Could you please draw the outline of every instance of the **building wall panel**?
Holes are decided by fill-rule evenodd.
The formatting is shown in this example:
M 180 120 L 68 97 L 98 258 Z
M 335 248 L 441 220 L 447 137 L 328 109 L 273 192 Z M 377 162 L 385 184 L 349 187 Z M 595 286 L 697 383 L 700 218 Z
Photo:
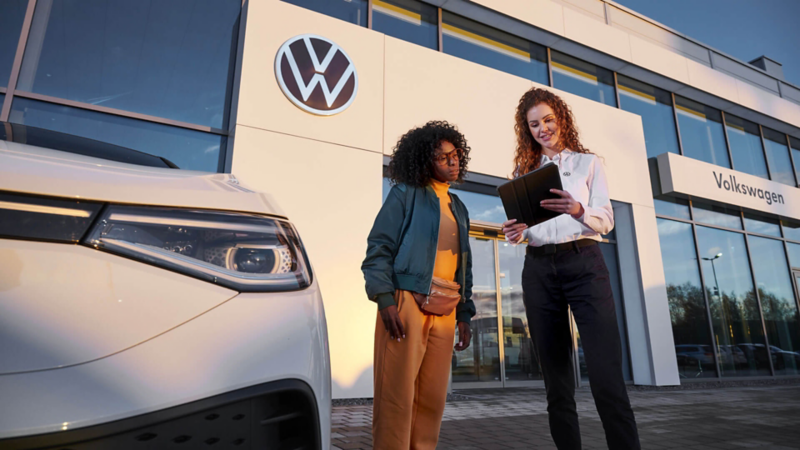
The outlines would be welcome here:
M 346 22 L 282 2 L 273 1 L 269 2 L 250 2 L 248 14 L 237 116 L 237 122 L 253 127 L 298 136 L 303 136 L 376 152 L 381 152 L 382 97 L 383 89 L 383 34 L 355 26 Z M 306 33 L 311 33 L 328 37 L 335 37 L 335 42 L 344 49 L 356 66 L 358 74 L 358 90 L 356 98 L 348 109 L 334 116 L 320 117 L 307 113 L 288 101 L 276 81 L 274 71 L 275 57 L 280 46 L 291 37 Z
M 689 79 L 687 62 L 687 58 L 683 56 L 652 43 L 642 38 L 630 35 L 632 62 L 641 67 L 666 76 L 682 83 L 689 83 Z
M 571 8 L 564 8 L 564 16 L 565 34 L 567 38 L 602 51 L 625 61 L 631 61 L 631 47 L 629 39 L 629 34 L 624 31 L 617 29 L 607 25 Z
M 372 368 L 374 331 L 377 308 L 366 297 L 360 266 L 365 256 L 366 239 L 382 201 L 382 155 L 376 153 L 240 125 L 237 129 L 232 172 L 250 187 L 273 195 L 297 229 L 306 248 L 322 292 L 328 326 L 334 398 L 360 398 L 372 396 Z

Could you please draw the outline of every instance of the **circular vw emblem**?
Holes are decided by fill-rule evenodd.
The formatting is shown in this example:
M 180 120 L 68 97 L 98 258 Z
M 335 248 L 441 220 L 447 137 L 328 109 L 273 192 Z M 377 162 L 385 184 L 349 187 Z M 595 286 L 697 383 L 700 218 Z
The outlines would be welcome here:
M 358 86 L 358 79 L 355 67 L 348 55 L 335 43 L 323 37 L 309 34 L 292 37 L 280 47 L 276 56 L 275 69 L 277 80 L 284 94 L 298 107 L 313 114 L 322 115 L 334 115 L 346 109 L 354 100 Z

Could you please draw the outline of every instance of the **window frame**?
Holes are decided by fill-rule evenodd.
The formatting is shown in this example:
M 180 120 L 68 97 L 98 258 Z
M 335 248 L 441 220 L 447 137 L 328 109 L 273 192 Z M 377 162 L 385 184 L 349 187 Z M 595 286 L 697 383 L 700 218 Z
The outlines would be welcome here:
M 5 98 L 0 105 L 0 122 L 9 122 L 13 102 L 15 97 L 23 98 L 116 116 L 196 131 L 217 135 L 225 140 L 225 144 L 220 148 L 220 163 L 218 167 L 218 172 L 230 172 L 233 140 L 229 138 L 231 130 L 212 127 L 119 109 L 106 107 L 84 102 L 69 100 L 16 89 L 18 82 L 23 60 L 34 18 L 37 0 L 28 0 L 27 8 L 14 59 L 10 78 L 7 87 L 0 87 L 0 94 L 5 94 Z M 242 33 L 242 5 L 240 4 L 236 45 L 233 49 L 241 47 Z M 229 116 L 233 100 L 234 82 L 226 87 L 228 96 L 225 108 Z M 238 63 L 238 55 L 235 51 L 230 59 L 234 69 Z M 235 124 L 227 124 L 230 129 Z M 10 127 L 5 132 L 11 133 Z

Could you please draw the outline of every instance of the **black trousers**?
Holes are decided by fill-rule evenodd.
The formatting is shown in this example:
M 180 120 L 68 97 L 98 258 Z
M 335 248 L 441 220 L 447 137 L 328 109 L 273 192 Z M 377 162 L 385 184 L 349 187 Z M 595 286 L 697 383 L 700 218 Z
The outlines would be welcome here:
M 605 431 L 608 447 L 612 450 L 640 450 L 638 432 L 623 377 L 621 349 L 613 296 L 608 273 L 600 247 L 594 245 L 544 256 L 526 256 L 522 277 L 525 304 L 530 330 L 541 365 L 546 388 L 550 429 L 558 450 L 582 449 L 575 399 L 575 381 L 568 307 L 572 310 L 582 341 L 592 394 Z

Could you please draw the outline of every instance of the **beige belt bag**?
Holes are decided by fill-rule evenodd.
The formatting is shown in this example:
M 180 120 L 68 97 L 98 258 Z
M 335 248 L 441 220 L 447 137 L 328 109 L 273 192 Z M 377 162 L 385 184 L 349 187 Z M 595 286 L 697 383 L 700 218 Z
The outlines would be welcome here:
M 443 316 L 448 315 L 454 311 L 461 299 L 460 290 L 461 285 L 456 282 L 447 280 L 437 277 L 433 277 L 431 287 L 430 294 L 428 295 L 412 292 L 415 300 L 419 307 L 424 313 L 439 316 Z

